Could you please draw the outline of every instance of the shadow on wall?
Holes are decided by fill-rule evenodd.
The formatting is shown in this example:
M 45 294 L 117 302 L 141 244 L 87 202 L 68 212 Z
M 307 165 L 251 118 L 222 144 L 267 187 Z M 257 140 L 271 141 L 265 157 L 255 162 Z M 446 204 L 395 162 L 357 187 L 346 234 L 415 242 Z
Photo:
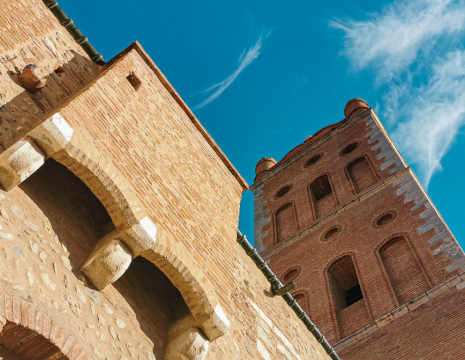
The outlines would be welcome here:
M 35 203 L 49 220 L 54 231 L 62 244 L 65 244 L 70 254 L 69 259 L 72 265 L 74 277 L 85 281 L 80 269 L 98 241 L 106 235 L 115 230 L 113 223 L 107 211 L 97 198 L 83 182 L 64 166 L 52 159 L 48 159 L 45 164 L 18 187 Z M 163 358 L 165 353 L 170 325 L 189 314 L 189 310 L 180 293 L 163 273 L 151 262 L 141 257 L 136 257 L 127 271 L 118 281 L 104 289 L 100 294 L 118 310 L 128 309 L 132 316 L 140 326 L 141 330 L 153 345 L 153 352 L 157 359 Z M 91 283 L 85 286 L 92 287 Z
M 71 50 L 74 57 L 68 62 L 64 64 L 56 63 L 53 71 L 42 79 L 47 83 L 39 92 L 35 93 L 26 90 L 20 80 L 20 75 L 27 64 L 22 64 L 21 69 L 7 62 L 0 66 L 0 71 L 5 66 L 9 82 L 2 82 L 7 85 L 0 85 L 0 153 L 11 146 L 22 137 L 56 112 L 55 110 L 86 86 L 100 73 L 100 67 L 87 58 Z M 18 86 L 22 91 L 7 103 L 3 102 L 11 88 Z M 40 73 L 42 69 L 37 69 L 35 73 Z

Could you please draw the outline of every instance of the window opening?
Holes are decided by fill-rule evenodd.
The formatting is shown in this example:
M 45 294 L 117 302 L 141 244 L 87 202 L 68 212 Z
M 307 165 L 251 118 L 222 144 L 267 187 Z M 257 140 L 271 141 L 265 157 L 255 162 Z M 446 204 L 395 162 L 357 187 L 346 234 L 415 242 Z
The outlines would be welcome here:
M 347 306 L 349 306 L 353 304 L 362 299 L 363 299 L 363 295 L 359 284 L 358 284 L 346 291 L 346 300 Z
M 359 143 L 352 143 L 344 148 L 340 153 L 342 155 L 346 155 L 354 151 L 359 145 Z
M 140 88 L 141 84 L 141 81 L 137 75 L 133 72 L 131 74 L 127 76 L 127 79 L 136 91 Z
M 291 190 L 291 186 L 285 186 L 276 193 L 275 198 L 279 198 L 284 196 L 285 195 Z
M 332 189 L 327 175 L 324 175 L 313 182 L 310 187 L 313 199 L 317 202 L 322 199 L 331 194 L 332 193 Z
M 309 167 L 313 165 L 321 159 L 323 155 L 322 154 L 318 154 L 320 155 L 317 155 L 313 157 L 309 160 L 307 162 L 305 165 L 305 167 Z
M 357 193 L 359 193 L 364 190 L 368 188 L 372 185 L 377 182 L 377 178 L 368 162 L 368 160 L 364 157 L 360 157 L 350 163 L 347 167 L 347 171 L 350 178 Z
M 346 256 L 335 262 L 328 270 L 328 274 L 331 290 L 336 311 L 340 311 L 350 306 L 363 299 L 363 294 L 358 279 L 355 267 L 352 259 L 350 256 Z
M 380 227 L 388 224 L 394 220 L 394 215 L 391 213 L 389 213 L 382 216 L 376 221 L 376 225 Z
M 324 233 L 323 238 L 325 240 L 329 240 L 333 238 L 338 234 L 339 230 L 340 230 L 338 226 L 335 227 L 328 230 Z
M 283 276 L 283 281 L 285 282 L 289 282 L 294 280 L 299 274 L 299 270 L 297 269 L 293 269 L 289 271 Z

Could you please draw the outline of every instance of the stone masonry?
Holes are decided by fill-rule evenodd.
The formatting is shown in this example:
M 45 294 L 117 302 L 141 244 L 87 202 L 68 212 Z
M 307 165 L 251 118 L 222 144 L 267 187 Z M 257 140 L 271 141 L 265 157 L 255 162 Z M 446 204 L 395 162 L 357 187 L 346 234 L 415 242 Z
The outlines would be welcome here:
M 100 56 L 90 56 L 88 39 L 79 35 L 71 19 L 66 18 L 55 0 L 0 0 L 0 237 L 0 357 L 13 360 L 25 359 L 50 360 L 118 359 L 159 360 L 330 359 L 322 347 L 280 296 L 270 297 L 270 284 L 236 241 L 240 201 L 247 184 L 137 41 L 105 65 Z

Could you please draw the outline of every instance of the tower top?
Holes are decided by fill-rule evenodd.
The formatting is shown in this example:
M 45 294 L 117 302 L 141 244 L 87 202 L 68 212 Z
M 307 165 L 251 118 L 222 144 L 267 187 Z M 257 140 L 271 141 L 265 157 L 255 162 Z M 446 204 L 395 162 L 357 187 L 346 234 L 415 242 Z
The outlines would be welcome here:
M 354 98 L 354 99 L 348 101 L 344 109 L 344 114 L 346 119 L 349 120 L 353 118 L 361 113 L 366 110 L 370 108 L 368 104 L 362 99 L 358 98 Z

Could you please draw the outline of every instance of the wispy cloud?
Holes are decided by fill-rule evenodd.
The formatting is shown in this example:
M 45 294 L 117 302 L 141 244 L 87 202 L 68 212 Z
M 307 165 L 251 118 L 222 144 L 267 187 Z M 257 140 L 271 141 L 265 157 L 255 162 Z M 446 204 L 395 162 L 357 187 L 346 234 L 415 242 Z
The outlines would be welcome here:
M 441 36 L 453 34 L 462 31 L 465 27 L 465 9 L 463 1 L 445 0 L 410 0 L 406 1 L 397 1 L 386 7 L 379 13 L 371 15 L 369 19 L 363 21 L 347 20 L 334 20 L 330 22 L 330 26 L 345 31 L 344 53 L 351 61 L 357 71 L 371 65 L 378 70 L 378 77 L 387 80 L 397 75 L 417 60 L 420 51 L 427 52 Z
M 330 25 L 345 32 L 343 53 L 350 61 L 355 70 L 369 69 L 374 71 L 375 82 L 387 90 L 382 99 L 381 107 L 384 113 L 387 125 L 392 128 L 392 136 L 407 160 L 416 164 L 424 185 L 428 186 L 434 174 L 442 169 L 441 160 L 453 145 L 459 130 L 465 123 L 465 52 L 461 46 L 465 27 L 465 0 L 413 0 L 411 1 L 397 1 L 377 14 L 371 14 L 369 19 L 361 21 L 349 20 L 332 20 Z
M 225 79 L 218 83 L 211 86 L 202 92 L 207 93 L 211 93 L 207 99 L 195 107 L 197 109 L 201 108 L 210 103 L 216 99 L 236 80 L 240 73 L 256 59 L 257 59 L 260 54 L 261 49 L 265 40 L 272 34 L 272 30 L 267 31 L 263 31 L 259 37 L 255 45 L 248 49 L 244 50 L 239 59 L 239 65 L 237 69 L 230 75 Z

